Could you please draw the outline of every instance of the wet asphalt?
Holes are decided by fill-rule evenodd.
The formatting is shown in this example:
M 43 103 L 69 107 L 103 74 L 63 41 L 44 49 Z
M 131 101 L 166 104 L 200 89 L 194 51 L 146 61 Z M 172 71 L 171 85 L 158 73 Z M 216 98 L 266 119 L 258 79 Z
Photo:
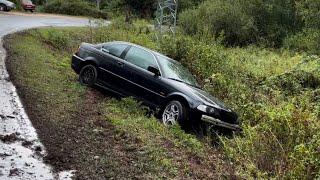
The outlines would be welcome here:
M 43 158 L 46 154 L 45 146 L 43 146 L 38 138 L 37 133 L 24 110 L 15 88 L 11 81 L 5 66 L 5 59 L 6 53 L 2 43 L 2 39 L 5 35 L 30 28 L 53 26 L 85 26 L 89 25 L 89 20 L 85 18 L 78 18 L 66 16 L 60 16 L 44 14 L 33 14 L 9 12 L 0 12 L 0 179 L 22 179 L 26 180 L 31 179 L 69 179 L 73 171 L 72 170 L 68 170 L 58 173 L 53 173 L 51 167 L 43 162 Z

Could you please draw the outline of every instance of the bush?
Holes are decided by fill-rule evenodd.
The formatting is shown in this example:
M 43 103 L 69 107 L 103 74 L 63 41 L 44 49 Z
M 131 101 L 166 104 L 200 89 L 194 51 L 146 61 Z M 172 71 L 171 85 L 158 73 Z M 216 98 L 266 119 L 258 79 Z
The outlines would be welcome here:
M 320 31 L 317 29 L 304 29 L 303 31 L 289 37 L 285 39 L 284 43 L 284 47 L 297 51 L 302 51 L 307 52 L 313 54 L 320 54 Z
M 85 1 L 79 0 L 51 0 L 53 1 L 49 1 L 44 5 L 43 10 L 44 12 L 51 13 L 66 14 L 70 15 L 89 16 L 97 18 L 101 18 L 106 19 L 108 16 L 106 12 L 104 12 L 97 10 L 95 6 Z
M 227 1 L 221 0 L 216 0 L 212 1 L 208 1 L 201 5 L 198 9 L 188 10 L 180 14 L 179 18 L 180 18 L 181 25 L 184 30 L 187 34 L 199 34 L 208 36 L 213 35 L 215 38 L 223 34 L 225 38 L 225 43 L 232 45 L 236 45 L 247 44 L 254 40 L 253 39 L 252 35 L 254 35 L 255 27 L 250 16 L 245 13 L 240 5 L 240 1 L 235 1 L 234 5 Z M 195 19 L 200 19 L 196 22 Z
M 106 10 L 113 12 L 115 14 L 127 15 L 131 15 L 142 18 L 154 18 L 155 12 L 157 9 L 157 0 L 109 0 L 107 1 L 102 1 L 101 7 Z M 178 10 L 179 12 L 184 10 L 195 6 L 204 1 L 205 0 L 179 0 L 178 3 Z
M 295 70 L 283 74 L 279 76 L 272 77 L 267 81 L 268 85 L 274 89 L 277 89 L 286 92 L 286 94 L 290 95 L 294 95 L 301 92 L 301 90 L 307 88 L 311 89 L 315 89 L 320 88 L 320 77 L 317 77 L 315 73 L 308 72 L 300 70 Z
M 301 17 L 304 24 L 306 28 L 320 29 L 320 14 L 319 10 L 320 6 L 320 1 L 308 0 L 299 0 L 301 1 L 296 1 L 297 6 L 297 10 L 300 17 Z
M 251 0 L 208 0 L 195 9 L 190 9 L 181 13 L 179 17 L 182 28 L 187 34 L 202 34 L 217 37 L 223 34 L 225 37 L 225 44 L 234 46 L 235 45 L 247 45 L 253 43 L 261 43 L 270 46 L 280 46 L 283 40 L 289 33 L 294 32 L 299 28 L 299 19 L 296 15 L 294 2 L 287 0 L 273 1 Z

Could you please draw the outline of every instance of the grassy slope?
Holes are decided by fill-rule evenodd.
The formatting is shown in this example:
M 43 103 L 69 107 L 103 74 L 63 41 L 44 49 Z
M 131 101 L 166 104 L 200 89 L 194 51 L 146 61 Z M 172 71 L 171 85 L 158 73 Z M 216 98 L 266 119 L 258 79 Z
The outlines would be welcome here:
M 132 98 L 119 101 L 107 94 L 80 86 L 77 80 L 77 75 L 70 69 L 70 52 L 57 48 L 41 37 L 46 35 L 55 36 L 51 33 L 62 33 L 60 30 L 40 29 L 42 30 L 33 30 L 10 36 L 6 40 L 9 58 L 7 63 L 12 79 L 16 85 L 30 117 L 49 153 L 47 159 L 57 170 L 66 168 L 78 170 L 77 176 L 80 178 L 91 179 L 107 177 L 128 178 L 161 178 L 168 177 L 172 178 L 177 176 L 187 178 L 207 178 L 216 176 L 214 170 L 218 161 L 219 153 L 207 146 L 191 135 L 186 134 L 177 127 L 169 129 L 163 126 L 154 118 L 146 118 L 144 112 Z M 72 32 L 80 33 L 84 30 L 64 29 L 63 33 L 76 35 Z
M 174 177 L 178 175 L 182 177 L 224 177 L 230 175 L 234 175 L 241 178 L 313 178 L 318 176 L 320 164 L 319 139 L 320 92 L 319 88 L 320 66 L 318 57 L 292 53 L 285 50 L 274 51 L 253 47 L 228 49 L 218 45 L 180 35 L 173 39 L 166 36 L 158 47 L 152 39 L 153 35 L 140 21 L 129 28 L 121 22 L 115 22 L 110 28 L 86 29 L 65 29 L 61 30 L 47 29 L 29 31 L 27 36 L 19 35 L 8 42 L 15 48 L 11 48 L 11 69 L 21 93 L 29 96 L 23 97 L 30 113 L 35 111 L 34 120 L 42 113 L 42 118 L 38 118 L 40 125 L 47 114 L 43 113 L 50 110 L 51 117 L 49 123 L 55 123 L 59 127 L 70 120 L 69 115 L 75 123 L 80 119 L 83 126 L 97 119 L 107 119 L 107 129 L 98 122 L 88 129 L 97 132 L 103 132 L 110 131 L 110 126 L 116 131 L 106 135 L 115 137 L 116 145 L 111 147 L 123 147 L 123 141 L 116 144 L 118 140 L 125 139 L 129 142 L 135 142 L 133 153 L 126 148 L 120 152 L 130 155 L 103 162 L 118 162 L 126 158 L 136 158 L 138 169 L 131 169 L 132 174 L 139 174 L 143 176 Z M 240 114 L 244 131 L 243 136 L 239 136 L 233 139 L 221 138 L 223 153 L 228 159 L 221 157 L 217 152 L 195 138 L 182 132 L 178 128 L 168 129 L 161 126 L 152 118 L 145 117 L 135 102 L 129 99 L 124 101 L 117 101 L 94 90 L 82 88 L 78 85 L 75 74 L 69 68 L 69 57 L 80 42 L 104 42 L 110 40 L 123 40 L 137 43 L 161 51 L 178 60 L 191 69 L 201 79 L 205 79 L 201 82 L 207 90 L 224 101 Z M 86 107 L 89 112 L 98 112 L 83 114 L 79 112 L 78 107 L 89 100 L 98 110 Z M 92 169 L 101 167 L 102 162 L 93 165 L 88 162 L 86 165 Z M 28 64 L 32 64 L 35 71 L 30 71 Z M 87 156 L 87 152 L 82 151 L 78 154 Z M 110 171 L 117 172 L 115 164 Z M 109 157 L 119 152 L 109 152 Z M 39 106 L 34 106 L 31 102 L 38 102 Z M 46 60 L 48 55 L 51 54 L 50 62 Z M 44 70 L 36 67 L 40 65 L 44 66 Z M 91 147 L 97 145 L 87 141 Z M 58 104 L 59 100 L 63 103 L 64 107 Z M 41 135 L 45 137 L 47 133 L 44 131 Z M 34 46 L 29 46 L 29 42 L 33 42 Z M 48 145 L 57 141 L 44 143 Z M 75 134 L 73 138 L 76 139 L 79 135 Z M 69 160 L 78 159 L 72 156 Z M 53 150 L 64 152 L 57 148 Z M 35 54 L 29 52 L 43 52 Z M 57 74 L 50 74 L 53 70 Z M 63 149 L 69 145 L 62 145 Z M 81 117 L 75 118 L 80 113 Z M 65 133 L 62 128 L 61 134 Z M 19 43 L 14 40 L 19 39 Z

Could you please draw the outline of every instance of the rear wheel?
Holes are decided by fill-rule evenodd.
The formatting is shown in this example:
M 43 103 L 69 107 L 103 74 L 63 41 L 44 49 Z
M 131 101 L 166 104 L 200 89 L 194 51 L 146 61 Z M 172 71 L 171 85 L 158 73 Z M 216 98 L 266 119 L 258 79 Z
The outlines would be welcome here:
M 92 86 L 96 83 L 98 74 L 97 71 L 96 67 L 93 65 L 85 65 L 81 70 L 79 74 L 79 80 L 81 85 L 87 86 L 91 87 Z
M 163 124 L 167 126 L 171 126 L 173 125 L 180 124 L 180 126 L 185 126 L 188 115 L 187 117 L 188 112 L 186 106 L 182 103 L 178 101 L 172 101 L 167 104 L 162 113 L 162 117 L 161 119 Z
M 7 11 L 7 9 L 6 5 L 2 4 L 0 4 L 0 11 Z

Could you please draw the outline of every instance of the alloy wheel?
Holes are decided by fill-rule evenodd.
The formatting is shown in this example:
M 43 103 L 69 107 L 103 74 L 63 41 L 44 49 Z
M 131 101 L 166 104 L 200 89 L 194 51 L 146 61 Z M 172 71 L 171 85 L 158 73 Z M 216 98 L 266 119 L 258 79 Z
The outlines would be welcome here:
M 162 118 L 163 124 L 168 125 L 166 126 L 171 126 L 176 124 L 178 123 L 179 115 L 180 117 L 180 112 L 178 106 L 174 104 L 168 104 L 163 113 Z

